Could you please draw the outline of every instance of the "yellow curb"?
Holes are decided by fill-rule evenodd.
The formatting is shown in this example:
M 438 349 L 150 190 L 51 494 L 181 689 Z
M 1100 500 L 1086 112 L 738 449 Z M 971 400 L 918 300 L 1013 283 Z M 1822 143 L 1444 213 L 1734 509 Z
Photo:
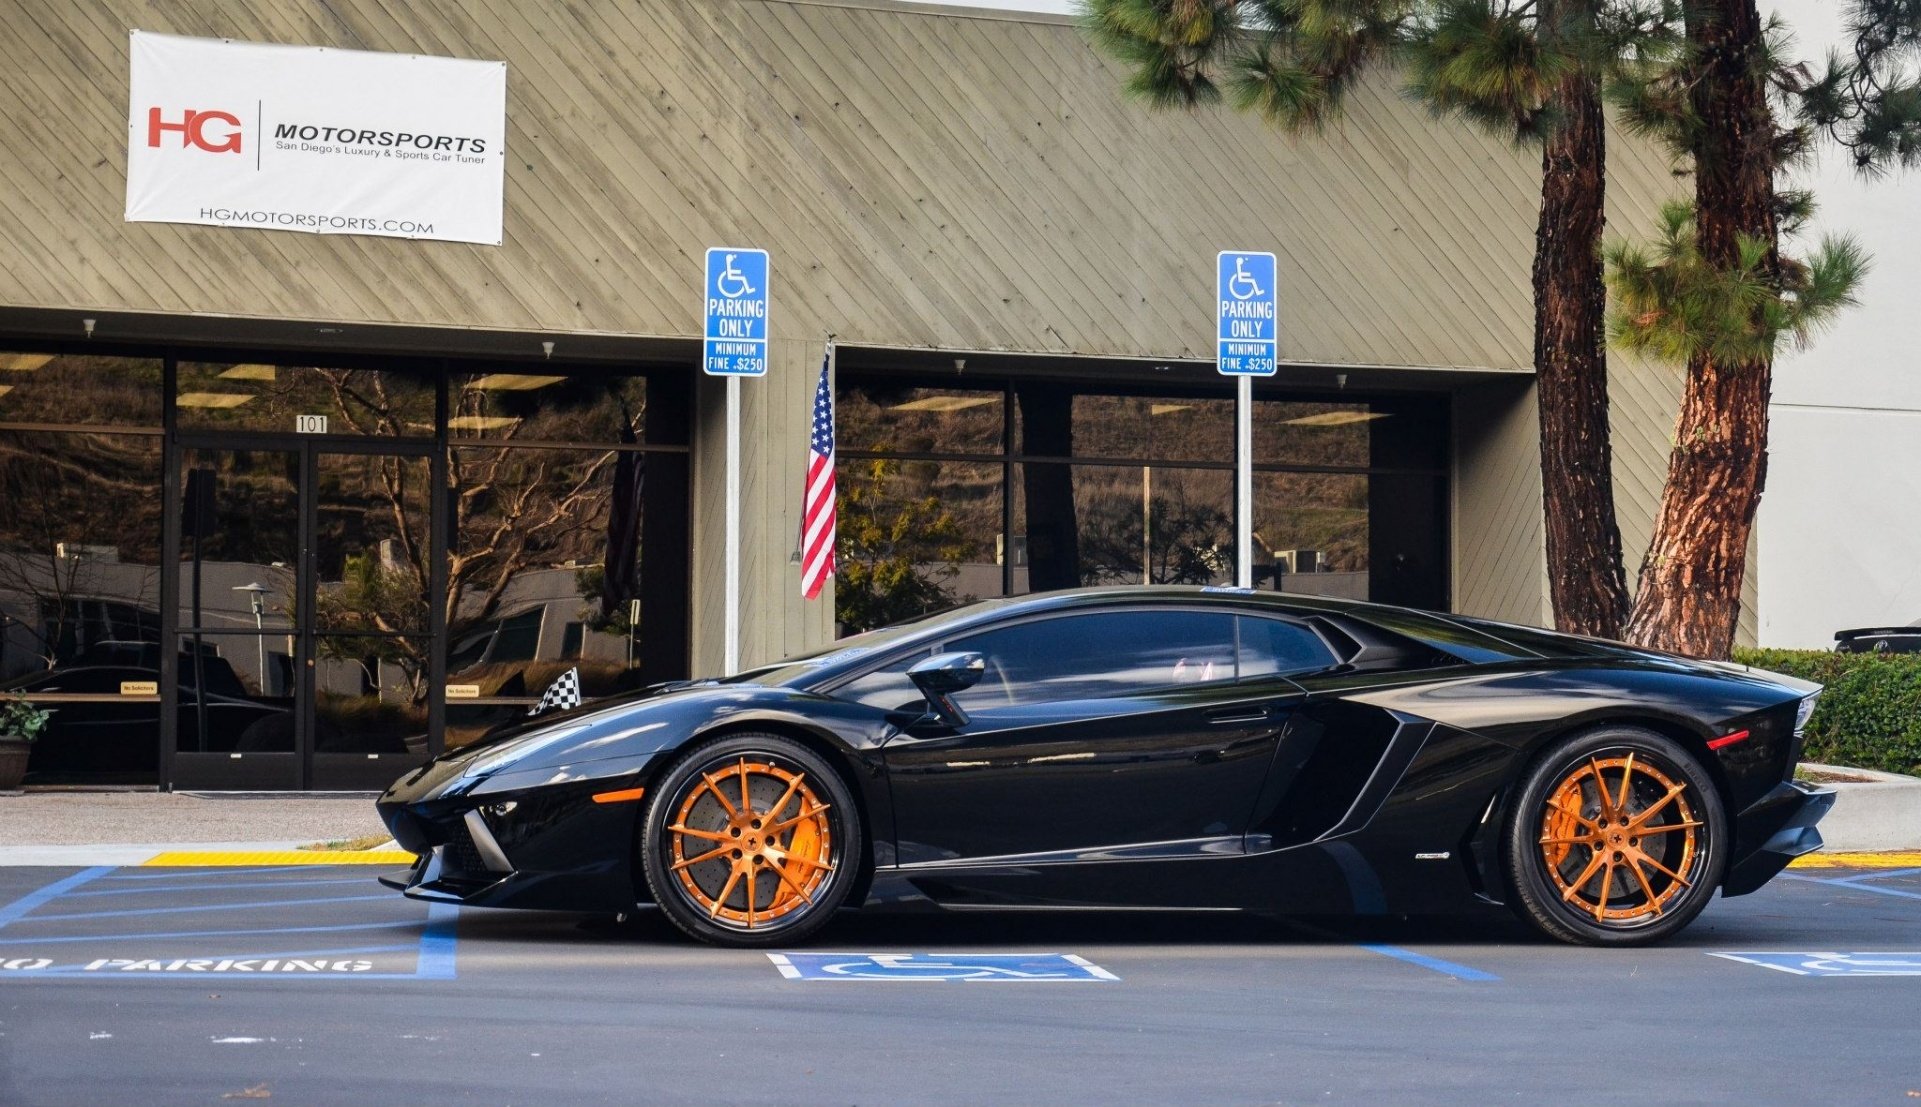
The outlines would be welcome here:
M 1790 864 L 1790 868 L 1860 868 L 1864 869 L 1921 867 L 1921 852 L 1911 851 L 1894 852 L 1854 853 L 1840 853 L 1818 852 L 1797 858 Z
M 291 851 L 164 851 L 141 863 L 145 867 L 221 867 L 299 865 L 411 865 L 416 859 L 414 854 L 396 850 L 362 850 L 354 851 L 295 850 Z

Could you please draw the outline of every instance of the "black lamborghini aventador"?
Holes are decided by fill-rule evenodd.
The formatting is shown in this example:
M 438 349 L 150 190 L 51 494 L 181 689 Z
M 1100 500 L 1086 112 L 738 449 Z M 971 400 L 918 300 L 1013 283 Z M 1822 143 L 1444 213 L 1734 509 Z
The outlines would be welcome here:
M 1814 827 L 1833 797 L 1792 779 L 1817 686 L 1784 677 L 1533 629 L 1375 605 L 1233 589 L 1122 587 L 993 600 L 844 640 L 823 651 L 725 679 L 682 682 L 544 717 L 436 759 L 396 783 L 378 802 L 387 826 L 419 862 L 385 881 L 414 897 L 478 905 L 624 912 L 650 902 L 693 938 L 731 946 L 801 943 L 841 910 L 1232 909 L 1269 913 L 1439 913 L 1505 904 L 1550 935 L 1573 943 L 1626 944 L 1660 940 L 1688 924 L 1715 894 L 1749 894 L 1821 841 Z

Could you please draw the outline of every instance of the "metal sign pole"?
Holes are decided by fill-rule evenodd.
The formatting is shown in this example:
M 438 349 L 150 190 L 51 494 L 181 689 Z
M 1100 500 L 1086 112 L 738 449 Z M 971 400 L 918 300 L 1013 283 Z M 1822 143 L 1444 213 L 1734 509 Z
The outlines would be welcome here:
M 740 651 L 740 529 L 741 518 L 740 455 L 740 425 L 741 381 L 739 376 L 729 376 L 726 381 L 726 427 L 725 586 L 724 675 L 732 676 L 739 671 Z
M 768 368 L 768 310 L 770 266 L 767 251 L 758 248 L 714 247 L 705 252 L 703 372 L 726 377 L 725 448 L 723 675 L 732 676 L 741 669 L 741 376 L 765 376 Z
M 1236 582 L 1240 588 L 1253 588 L 1252 531 L 1253 527 L 1252 446 L 1252 377 L 1248 375 L 1237 376 L 1236 403 Z
M 1246 589 L 1254 587 L 1253 530 L 1254 514 L 1252 377 L 1275 375 L 1278 369 L 1278 265 L 1274 253 L 1253 251 L 1221 251 L 1216 258 L 1217 372 L 1236 378 L 1235 586 Z

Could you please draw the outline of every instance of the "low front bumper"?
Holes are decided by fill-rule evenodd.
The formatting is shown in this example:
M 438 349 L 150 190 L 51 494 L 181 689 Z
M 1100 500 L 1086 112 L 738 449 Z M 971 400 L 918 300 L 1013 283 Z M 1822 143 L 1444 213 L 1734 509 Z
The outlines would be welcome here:
M 1795 858 L 1819 850 L 1823 843 L 1816 824 L 1832 809 L 1836 792 L 1796 781 L 1783 782 L 1737 817 L 1735 858 L 1723 883 L 1723 896 L 1736 896 L 1751 893 L 1766 884 Z

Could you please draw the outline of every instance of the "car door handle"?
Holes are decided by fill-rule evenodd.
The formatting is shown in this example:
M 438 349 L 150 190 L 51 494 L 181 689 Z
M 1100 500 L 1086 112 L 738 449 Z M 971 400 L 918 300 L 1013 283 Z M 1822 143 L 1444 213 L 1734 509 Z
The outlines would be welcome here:
M 1207 716 L 1209 723 L 1215 725 L 1229 725 L 1265 722 L 1270 716 L 1267 709 L 1228 708 L 1209 712 Z

